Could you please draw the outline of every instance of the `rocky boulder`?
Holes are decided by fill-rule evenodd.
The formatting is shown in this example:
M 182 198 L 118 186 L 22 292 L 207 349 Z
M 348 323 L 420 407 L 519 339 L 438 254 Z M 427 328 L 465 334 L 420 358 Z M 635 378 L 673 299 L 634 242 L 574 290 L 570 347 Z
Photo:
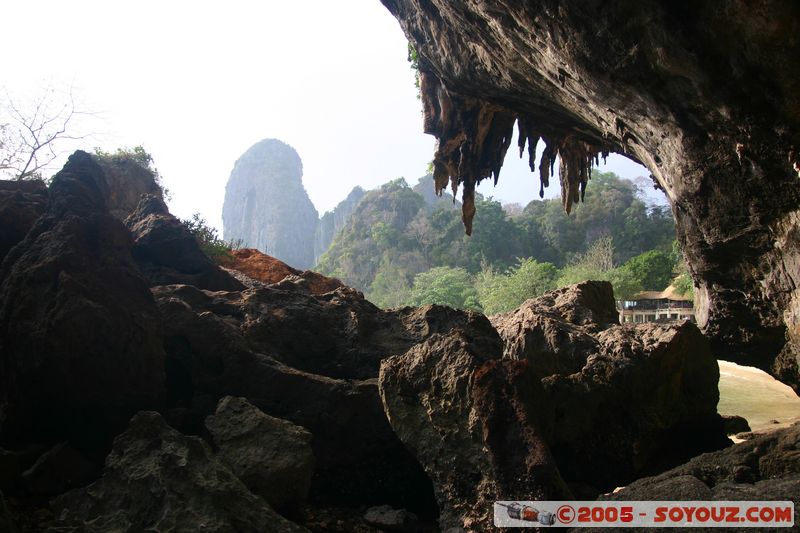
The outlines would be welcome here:
M 125 227 L 108 213 L 105 202 L 107 188 L 102 171 L 88 154 L 80 151 L 72 155 L 63 169 L 55 176 L 50 187 L 47 210 L 19 244 L 5 258 L 0 276 L 0 398 L 4 415 L 0 432 L 5 443 L 68 440 L 80 448 L 105 448 L 137 409 L 160 404 L 164 389 L 164 358 L 158 312 L 152 297 L 131 256 L 132 241 Z
M 271 416 L 287 420 L 310 431 L 313 436 L 312 449 L 317 461 L 310 494 L 311 501 L 338 505 L 389 504 L 429 517 L 437 513 L 430 482 L 420 466 L 394 434 L 384 414 L 375 380 L 336 379 L 291 368 L 274 359 L 280 352 L 259 352 L 241 328 L 252 317 L 261 316 L 258 307 L 269 303 L 264 319 L 284 313 L 281 302 L 291 304 L 286 311 L 296 313 L 297 326 L 313 324 L 320 306 L 311 302 L 315 298 L 302 291 L 292 292 L 271 288 L 228 293 L 203 291 L 187 286 L 166 286 L 153 288 L 165 323 L 165 345 L 167 356 L 167 388 L 171 406 L 170 414 L 184 431 L 201 432 L 203 419 L 212 413 L 219 398 L 229 395 L 243 397 Z M 280 343 L 296 342 L 298 351 L 303 345 L 294 335 L 304 336 L 301 330 L 288 329 L 277 334 L 286 336 Z M 327 360 L 339 356 L 334 343 L 318 365 L 330 364 Z M 350 294 L 340 289 L 331 294 L 346 300 Z M 306 336 L 314 344 L 312 328 Z
M 492 318 L 504 343 L 504 358 L 526 361 L 542 381 L 546 409 L 539 410 L 544 429 L 563 476 L 574 485 L 610 490 L 639 476 L 672 467 L 699 453 L 727 446 L 722 420 L 717 414 L 719 369 L 707 341 L 693 324 L 686 322 L 676 325 L 618 325 L 611 284 L 589 281 L 554 291 L 526 302 L 513 312 Z
M 753 434 L 749 440 L 720 451 L 699 455 L 685 464 L 656 476 L 639 479 L 616 493 L 600 497 L 604 500 L 626 501 L 637 500 L 673 501 L 678 500 L 753 501 L 785 500 L 793 501 L 796 509 L 800 502 L 800 431 L 800 422 L 792 426 L 763 434 Z M 688 528 L 687 531 L 708 531 L 703 528 Z
M 504 356 L 511 359 L 527 359 L 531 364 L 534 372 L 542 378 L 554 374 L 570 374 L 582 369 L 588 355 L 598 350 L 598 341 L 593 335 L 611 325 L 619 324 L 611 283 L 605 282 L 587 281 L 550 292 L 538 298 L 527 300 L 517 309 L 509 313 L 493 316 L 491 320 L 504 342 Z
M 285 420 L 272 417 L 264 413 L 243 398 L 228 396 L 219 401 L 215 414 L 206 419 L 205 424 L 213 440 L 218 456 L 253 493 L 263 498 L 270 506 L 283 513 L 297 511 L 307 500 L 314 468 L 315 460 L 311 447 L 312 435 L 303 428 Z
M 394 431 L 424 466 L 433 483 L 439 507 L 441 529 L 460 528 L 483 531 L 492 528 L 492 502 L 511 494 L 524 494 L 532 499 L 568 499 L 571 495 L 561 478 L 539 425 L 537 411 L 541 386 L 525 361 L 502 361 L 502 342 L 485 317 L 482 323 L 468 329 L 454 328 L 448 333 L 436 333 L 404 354 L 384 360 L 381 366 L 379 385 L 384 408 Z
M 288 145 L 276 139 L 265 139 L 252 146 L 236 161 L 227 184 L 223 209 L 224 237 L 226 241 L 241 240 L 244 246 L 256 248 L 297 268 L 306 269 L 314 265 L 314 237 L 319 215 L 302 185 L 302 162 L 296 151 Z
M 597 334 L 599 350 L 586 354 L 586 362 L 579 371 L 571 374 L 555 374 L 542 380 L 546 402 L 551 408 L 548 429 L 548 438 L 564 477 L 573 483 L 586 484 L 607 492 L 638 477 L 670 468 L 701 452 L 715 450 L 729 445 L 722 420 L 717 413 L 719 371 L 706 340 L 693 324 L 686 322 L 678 325 L 660 325 L 652 324 L 616 326 Z
M 43 181 L 12 181 L 0 180 L 0 233 L 0 263 L 12 247 L 23 240 L 36 221 L 45 211 L 48 197 L 47 188 Z
M 207 290 L 241 290 L 244 286 L 222 270 L 204 254 L 195 238 L 184 224 L 170 213 L 166 205 L 159 195 L 143 195 L 135 211 L 124 221 L 134 239 L 133 257 L 151 285 L 163 285 L 181 283 L 190 284 Z
M 288 277 L 293 276 L 303 279 L 307 286 L 308 292 L 314 295 L 320 295 L 346 285 L 336 278 L 330 278 L 309 270 L 303 271 L 293 268 L 282 261 L 251 248 L 245 248 L 231 251 L 231 259 L 225 264 L 229 268 L 238 271 L 253 279 L 266 284 L 273 284 L 278 283 Z
M 251 493 L 226 465 L 214 456 L 209 446 L 198 437 L 184 436 L 167 425 L 157 412 L 141 412 L 132 419 L 127 430 L 116 438 L 111 454 L 107 457 L 102 477 L 88 487 L 70 492 L 55 499 L 52 506 L 58 511 L 57 519 L 47 531 L 78 531 L 104 533 L 110 531 L 163 531 L 168 530 L 222 532 L 241 531 L 302 532 L 307 530 L 282 518 L 261 499 Z

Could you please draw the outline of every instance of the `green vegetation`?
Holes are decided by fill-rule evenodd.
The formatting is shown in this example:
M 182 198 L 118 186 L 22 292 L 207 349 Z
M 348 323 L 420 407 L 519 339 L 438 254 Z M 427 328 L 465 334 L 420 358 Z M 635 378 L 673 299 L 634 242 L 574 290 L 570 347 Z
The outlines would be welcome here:
M 558 272 L 557 268 L 551 263 L 542 263 L 532 259 L 521 259 L 516 266 L 511 267 L 505 274 L 497 274 L 489 267 L 485 268 L 477 277 L 476 286 L 478 293 L 478 299 L 485 314 L 494 314 L 508 311 L 517 307 L 527 299 L 538 296 L 556 287 L 555 282 Z
M 114 152 L 108 152 L 104 151 L 99 148 L 95 148 L 94 155 L 99 162 L 106 162 L 116 167 L 123 167 L 129 164 L 136 165 L 149 172 L 151 176 L 161 191 L 165 201 L 171 197 L 169 190 L 164 187 L 162 181 L 162 177 L 154 164 L 152 156 L 141 146 L 136 146 L 132 148 L 119 148 Z
M 216 263 L 224 265 L 231 257 L 230 251 L 236 249 L 240 248 L 242 244 L 241 240 L 233 241 L 225 241 L 219 237 L 217 230 L 209 225 L 205 219 L 198 213 L 194 213 L 190 219 L 181 221 L 194 236 L 203 252 Z
M 410 305 L 418 306 L 433 304 L 445 305 L 456 308 L 480 310 L 477 291 L 474 285 L 472 276 L 463 268 L 442 267 L 435 267 L 428 271 L 418 274 L 415 278 L 410 294 Z
M 662 206 L 650 207 L 639 197 L 635 184 L 610 173 L 595 172 L 587 190 L 585 200 L 569 217 L 565 214 L 559 200 L 534 201 L 523 208 L 518 206 L 506 208 L 493 199 L 477 195 L 473 237 L 465 237 L 460 210 L 454 202 L 419 194 L 400 177 L 364 195 L 346 226 L 339 233 L 316 267 L 320 272 L 337 277 L 364 291 L 370 300 L 383 307 L 435 303 L 482 310 L 488 314 L 507 311 L 548 290 L 587 279 L 609 280 L 618 298 L 629 298 L 641 290 L 663 290 L 673 278 L 679 257 L 673 253 L 674 227 L 670 211 Z M 425 176 L 415 188 L 432 187 L 430 176 Z

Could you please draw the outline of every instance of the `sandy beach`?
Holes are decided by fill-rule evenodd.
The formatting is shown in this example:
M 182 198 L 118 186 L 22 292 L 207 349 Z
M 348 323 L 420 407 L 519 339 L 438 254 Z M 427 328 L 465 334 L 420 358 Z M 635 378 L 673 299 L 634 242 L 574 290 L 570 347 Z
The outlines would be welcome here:
M 800 419 L 800 399 L 790 387 L 777 381 L 763 371 L 752 367 L 742 366 L 726 361 L 719 361 L 720 375 L 719 389 L 720 397 L 718 412 L 724 415 L 739 415 L 747 419 L 753 431 L 761 431 L 786 426 Z

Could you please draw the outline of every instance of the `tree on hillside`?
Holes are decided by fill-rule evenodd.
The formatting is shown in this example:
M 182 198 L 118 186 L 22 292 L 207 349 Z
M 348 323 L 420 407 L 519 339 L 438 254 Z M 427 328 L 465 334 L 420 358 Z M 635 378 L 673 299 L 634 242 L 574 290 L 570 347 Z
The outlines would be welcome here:
M 76 122 L 79 117 L 91 114 L 77 109 L 71 90 L 65 97 L 52 87 L 48 87 L 28 103 L 13 97 L 6 90 L 0 98 L 0 173 L 15 180 L 34 179 L 42 179 L 52 163 L 63 153 L 66 141 L 85 139 L 88 135 L 78 133 Z
M 430 304 L 437 304 L 462 309 L 480 309 L 477 293 L 473 280 L 469 273 L 463 268 L 437 267 L 416 276 L 411 290 L 411 305 L 420 306 Z
M 593 243 L 587 252 L 576 257 L 572 262 L 562 269 L 556 282 L 557 288 L 589 280 L 607 281 L 611 282 L 614 289 L 615 298 L 623 300 L 631 299 L 633 295 L 642 290 L 642 286 L 630 271 L 624 268 L 615 268 L 613 259 L 614 255 L 614 244 L 611 237 L 603 237 Z
M 496 273 L 487 265 L 477 277 L 476 286 L 480 303 L 483 310 L 487 315 L 510 311 L 518 306 L 528 299 L 539 296 L 555 287 L 555 282 L 558 272 L 555 266 L 550 263 L 542 263 L 532 259 L 521 259 L 516 266 L 509 269 L 507 273 L 501 274 Z
M 662 290 L 668 286 L 672 281 L 674 274 L 675 263 L 670 255 L 658 250 L 651 250 L 632 258 L 624 264 L 622 268 L 627 269 L 635 280 L 642 286 L 644 290 Z

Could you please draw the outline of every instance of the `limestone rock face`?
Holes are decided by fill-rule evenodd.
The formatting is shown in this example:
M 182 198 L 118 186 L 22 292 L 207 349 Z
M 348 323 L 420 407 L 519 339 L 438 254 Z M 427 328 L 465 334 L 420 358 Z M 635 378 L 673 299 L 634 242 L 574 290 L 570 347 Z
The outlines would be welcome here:
M 142 195 L 136 210 L 124 221 L 135 241 L 133 256 L 142 272 L 147 278 L 151 285 L 162 285 L 180 283 L 191 284 L 200 288 L 211 290 L 236 290 L 244 288 L 242 284 L 223 271 L 203 253 L 196 239 L 180 221 L 170 213 L 160 196 L 152 195 Z
M 463 210 L 468 232 L 474 212 L 474 182 L 498 175 L 516 121 L 521 139 L 520 154 L 528 143 L 532 170 L 537 170 L 543 187 L 548 185 L 556 157 L 561 160 L 559 176 L 565 210 L 572 209 L 586 187 L 593 158 L 605 152 L 618 152 L 644 164 L 670 200 L 679 239 L 694 280 L 699 323 L 717 356 L 762 368 L 794 387 L 800 386 L 800 334 L 800 248 L 797 244 L 800 231 L 800 51 L 800 8 L 796 3 L 768 0 L 752 10 L 736 3 L 723 7 L 711 0 L 684 4 L 651 0 L 631 4 L 534 2 L 465 2 L 453 0 L 381 0 L 399 21 L 419 57 L 425 131 L 440 139 L 434 161 L 436 189 L 443 189 L 449 180 L 463 187 Z M 537 166 L 534 147 L 540 139 L 547 145 Z M 783 350 L 787 341 L 796 348 Z
M 50 185 L 47 210 L 25 237 L 5 258 L 0 278 L 0 400 L 4 414 L 0 433 L 4 441 L 39 439 L 47 442 L 63 438 L 87 447 L 106 446 L 136 410 L 157 404 L 164 392 L 164 358 L 158 313 L 155 303 L 131 256 L 133 242 L 123 224 L 108 213 L 105 201 L 107 189 L 102 171 L 87 153 L 78 151 L 72 156 Z
M 265 139 L 255 144 L 240 157 L 235 164 L 227 185 L 223 209 L 224 239 L 229 240 L 241 239 L 246 247 L 255 248 L 300 269 L 310 268 L 314 262 L 314 236 L 319 217 L 302 184 L 302 163 L 296 151 L 288 145 L 276 139 Z
M 107 458 L 102 477 L 90 486 L 67 493 L 54 501 L 54 507 L 62 511 L 49 531 L 79 530 L 89 533 L 115 531 L 203 531 L 223 533 L 234 531 L 303 532 L 308 530 L 284 519 L 250 491 L 229 469 L 213 455 L 209 446 L 198 437 L 185 436 L 174 430 L 156 412 L 142 412 L 133 417 L 127 430 L 115 439 L 113 450 Z
M 253 493 L 260 496 L 271 506 L 280 511 L 297 510 L 307 499 L 315 462 L 311 446 L 312 435 L 301 427 L 284 420 L 272 417 L 262 412 L 245 399 L 228 396 L 219 401 L 215 414 L 206 419 L 205 424 L 216 446 L 218 456 Z
M 314 241 L 314 264 L 317 263 L 321 255 L 327 251 L 337 233 L 345 226 L 360 200 L 366 193 L 362 188 L 357 186 L 349 193 L 347 197 L 338 204 L 333 211 L 326 212 L 320 219 L 316 229 Z
M 48 194 L 45 184 L 40 181 L 12 181 L 0 180 L 0 229 L 0 265 L 5 256 L 12 247 L 23 239 L 39 217 L 43 214 L 46 208 Z

